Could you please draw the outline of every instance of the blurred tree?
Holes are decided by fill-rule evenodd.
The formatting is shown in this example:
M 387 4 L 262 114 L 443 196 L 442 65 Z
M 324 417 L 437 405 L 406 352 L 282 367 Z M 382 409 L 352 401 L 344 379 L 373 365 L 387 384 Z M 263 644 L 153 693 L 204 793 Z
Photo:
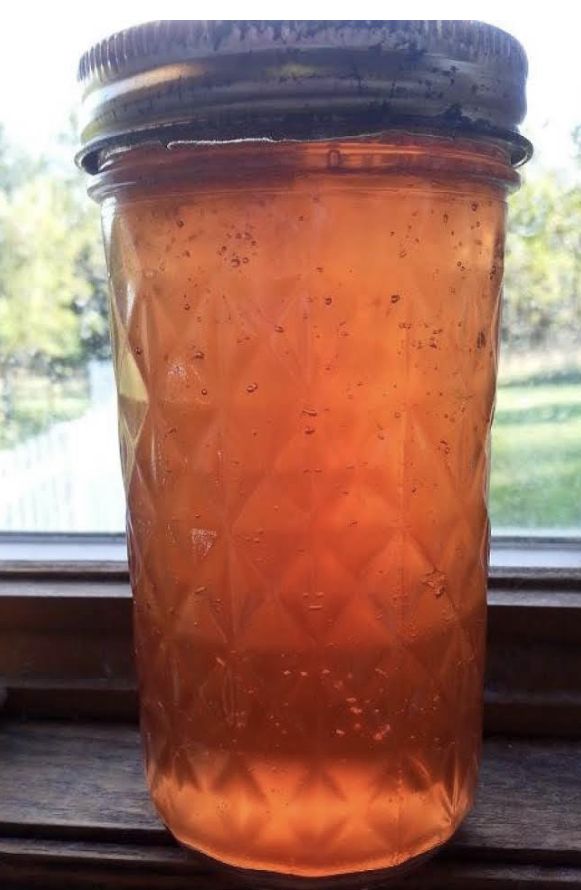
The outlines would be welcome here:
M 100 236 L 97 208 L 87 199 L 80 175 L 74 168 L 71 157 L 69 170 L 63 170 L 61 161 L 51 162 L 45 159 L 35 163 L 17 158 L 0 135 L 0 366 L 5 369 L 16 366 L 58 374 L 67 368 L 85 363 L 90 357 L 104 357 L 108 352 L 106 281 Z
M 539 177 L 528 179 L 510 201 L 508 246 L 505 273 L 505 298 L 502 328 L 502 339 L 514 348 L 525 350 L 551 345 L 557 346 L 574 342 L 581 343 L 580 327 L 581 317 L 581 189 L 577 183 L 569 181 L 552 171 L 545 171 Z M 581 165 L 581 149 L 577 154 Z

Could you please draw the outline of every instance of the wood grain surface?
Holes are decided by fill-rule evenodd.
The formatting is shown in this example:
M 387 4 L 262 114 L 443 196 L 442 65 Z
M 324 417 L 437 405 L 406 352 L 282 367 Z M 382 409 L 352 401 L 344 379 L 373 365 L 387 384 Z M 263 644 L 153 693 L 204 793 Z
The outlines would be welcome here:
M 138 733 L 132 725 L 59 722 L 22 722 L 7 720 L 0 724 L 0 887 L 34 887 L 157 888 L 161 890 L 235 887 L 241 878 L 219 871 L 207 860 L 177 846 L 155 815 L 145 786 Z M 437 858 L 401 883 L 410 890 L 456 888 L 510 888 L 581 887 L 581 741 L 509 739 L 498 737 L 486 739 L 477 805 L 461 830 Z

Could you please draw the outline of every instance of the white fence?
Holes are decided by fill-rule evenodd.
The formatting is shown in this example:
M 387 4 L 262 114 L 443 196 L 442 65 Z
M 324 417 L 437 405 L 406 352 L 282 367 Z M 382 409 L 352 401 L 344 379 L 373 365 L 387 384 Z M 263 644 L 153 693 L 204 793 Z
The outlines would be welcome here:
M 6 451 L 0 451 L 0 529 L 4 531 L 73 531 L 116 532 L 124 530 L 124 505 L 117 438 L 116 404 L 112 385 L 102 378 L 100 386 L 93 389 L 94 396 L 89 410 L 77 420 L 57 423 L 42 433 Z

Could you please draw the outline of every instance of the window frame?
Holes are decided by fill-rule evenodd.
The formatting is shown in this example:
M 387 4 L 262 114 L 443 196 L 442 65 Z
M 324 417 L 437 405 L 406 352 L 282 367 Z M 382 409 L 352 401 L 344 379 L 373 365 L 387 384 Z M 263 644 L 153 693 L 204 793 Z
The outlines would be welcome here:
M 126 546 L 126 537 L 125 533 L 13 532 L 0 532 L 0 567 L 30 563 L 32 568 L 44 563 L 63 564 L 113 564 L 122 568 L 127 565 Z M 529 535 L 493 534 L 491 540 L 490 571 L 510 569 L 528 571 L 532 569 L 557 571 L 562 570 L 581 569 L 581 537 L 573 533 L 569 535 Z

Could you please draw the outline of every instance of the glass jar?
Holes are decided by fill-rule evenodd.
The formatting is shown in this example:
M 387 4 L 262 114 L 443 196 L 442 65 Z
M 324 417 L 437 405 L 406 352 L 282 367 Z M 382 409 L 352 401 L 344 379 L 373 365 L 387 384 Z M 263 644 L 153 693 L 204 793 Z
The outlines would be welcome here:
M 261 141 L 144 140 L 100 151 L 92 193 L 101 203 L 111 291 L 111 322 L 118 392 L 121 451 L 128 506 L 128 534 L 143 734 L 151 794 L 161 817 L 179 840 L 227 864 L 306 877 L 392 869 L 437 847 L 455 831 L 473 801 L 480 748 L 489 526 L 486 505 L 489 437 L 494 401 L 507 191 L 517 183 L 510 140 L 409 125 L 355 137 Z

